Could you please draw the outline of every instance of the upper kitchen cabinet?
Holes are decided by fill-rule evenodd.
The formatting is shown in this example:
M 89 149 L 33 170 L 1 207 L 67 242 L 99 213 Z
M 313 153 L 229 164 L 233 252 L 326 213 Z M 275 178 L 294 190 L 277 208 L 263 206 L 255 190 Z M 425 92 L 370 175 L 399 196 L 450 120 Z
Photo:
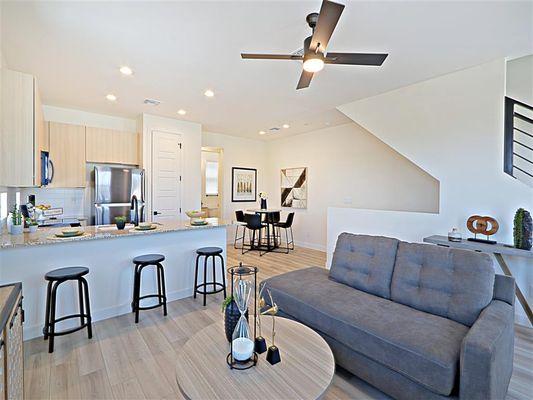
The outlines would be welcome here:
M 1 69 L 2 79 L 1 102 L 2 112 L 0 138 L 0 184 L 4 186 L 30 187 L 40 185 L 41 179 L 41 151 L 45 151 L 48 145 L 46 125 L 44 121 L 41 104 L 35 76 L 6 69 Z
M 86 127 L 86 148 L 87 162 L 100 163 L 110 163 L 132 165 L 139 165 L 139 134 L 135 132 L 127 132 L 91 127 Z
M 82 126 L 53 122 L 49 122 L 49 157 L 51 168 L 51 181 L 48 187 L 63 188 L 80 188 L 86 186 L 86 174 L 85 163 L 86 151 L 85 134 L 86 128 Z

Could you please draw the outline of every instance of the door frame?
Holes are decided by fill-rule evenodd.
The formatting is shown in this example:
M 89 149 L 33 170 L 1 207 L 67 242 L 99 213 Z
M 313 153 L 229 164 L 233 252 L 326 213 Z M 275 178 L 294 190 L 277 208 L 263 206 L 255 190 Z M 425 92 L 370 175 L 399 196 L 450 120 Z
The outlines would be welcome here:
M 183 181 L 184 183 L 183 174 L 183 160 L 184 142 L 182 134 L 162 129 L 152 129 L 150 133 L 150 170 L 149 177 L 150 181 L 149 183 L 150 191 L 149 196 L 146 192 L 145 195 L 150 202 L 147 202 L 149 217 L 145 220 L 152 222 L 153 220 L 153 204 L 154 182 L 153 176 L 154 172 L 154 137 L 156 133 L 160 133 L 178 136 L 181 145 L 178 160 L 181 177 L 179 195 L 179 206 L 180 210 L 179 215 L 179 219 L 181 222 L 184 218 L 183 201 Z
M 202 146 L 201 149 L 202 152 L 208 152 L 217 153 L 219 157 L 218 175 L 219 207 L 219 219 L 224 219 L 224 200 L 225 196 L 224 189 L 224 150 L 222 147 Z M 203 188 L 202 186 L 200 196 L 203 197 Z M 204 181 L 205 177 L 202 177 L 202 182 Z M 200 205 L 202 202 L 202 198 L 200 200 Z

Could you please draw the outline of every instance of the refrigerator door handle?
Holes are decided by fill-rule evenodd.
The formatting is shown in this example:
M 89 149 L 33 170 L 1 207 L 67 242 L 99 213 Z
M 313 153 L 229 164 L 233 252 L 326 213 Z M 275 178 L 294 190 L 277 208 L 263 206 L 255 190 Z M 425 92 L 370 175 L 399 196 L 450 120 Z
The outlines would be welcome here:
M 145 170 L 143 169 L 140 174 L 141 180 L 141 202 L 145 202 Z

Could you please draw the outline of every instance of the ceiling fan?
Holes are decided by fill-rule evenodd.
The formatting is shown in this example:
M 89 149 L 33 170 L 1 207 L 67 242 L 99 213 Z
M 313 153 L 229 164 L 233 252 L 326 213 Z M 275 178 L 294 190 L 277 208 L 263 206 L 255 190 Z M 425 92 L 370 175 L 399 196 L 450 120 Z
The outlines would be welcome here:
M 325 64 L 361 65 L 372 66 L 381 66 L 388 54 L 364 53 L 346 53 L 326 52 L 326 48 L 345 6 L 328 0 L 323 0 L 319 13 L 312 13 L 307 16 L 306 20 L 313 32 L 312 36 L 307 37 L 304 41 L 303 55 L 295 54 L 286 55 L 278 54 L 259 54 L 241 53 L 241 58 L 246 59 L 281 60 L 294 60 L 303 61 L 303 69 L 298 83 L 296 89 L 308 88 L 315 73 L 323 69 Z

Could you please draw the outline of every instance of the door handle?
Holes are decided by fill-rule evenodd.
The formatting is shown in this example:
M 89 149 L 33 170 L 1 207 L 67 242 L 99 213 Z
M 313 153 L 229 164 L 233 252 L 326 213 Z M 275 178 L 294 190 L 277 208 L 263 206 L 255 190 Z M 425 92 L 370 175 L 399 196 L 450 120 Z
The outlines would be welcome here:
M 153 215 L 160 215 L 163 214 L 157 211 L 153 211 Z
M 49 159 L 50 170 L 51 172 L 48 182 L 48 183 L 52 183 L 52 182 L 54 178 L 55 169 L 54 171 L 54 165 L 51 159 Z

